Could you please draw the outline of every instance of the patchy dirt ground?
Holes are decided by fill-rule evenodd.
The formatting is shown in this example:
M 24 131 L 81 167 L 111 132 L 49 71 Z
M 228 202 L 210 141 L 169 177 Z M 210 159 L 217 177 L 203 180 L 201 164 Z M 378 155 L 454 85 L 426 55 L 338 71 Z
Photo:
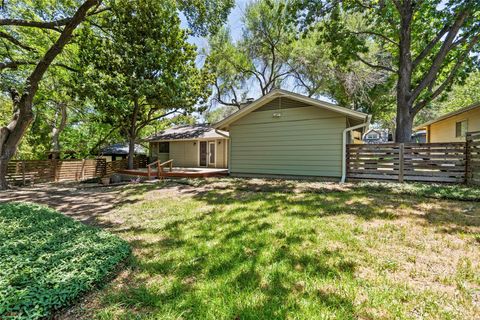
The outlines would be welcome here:
M 231 319 L 235 312 L 248 318 L 248 310 L 241 311 L 235 303 L 239 294 L 252 304 L 263 303 L 249 315 L 257 316 L 268 310 L 284 310 L 286 315 L 310 318 L 330 299 L 333 306 L 324 305 L 326 314 L 340 305 L 349 317 L 366 319 L 415 318 L 441 319 L 448 316 L 455 319 L 480 317 L 480 253 L 480 190 L 458 186 L 379 184 L 341 184 L 326 182 L 249 179 L 209 179 L 168 181 L 105 187 L 97 187 L 81 184 L 68 184 L 43 185 L 0 192 L 0 201 L 26 201 L 45 204 L 86 223 L 101 226 L 129 241 L 135 253 L 133 265 L 124 269 L 103 289 L 87 295 L 73 307 L 57 316 L 62 319 L 175 318 L 202 318 L 214 301 L 220 318 Z M 310 309 L 304 311 L 296 303 L 301 298 Z M 258 257 L 265 260 L 251 269 L 250 263 Z M 276 273 L 280 274 L 279 283 L 272 282 Z M 237 267 L 246 272 L 237 278 Z M 217 290 L 227 299 L 216 297 Z M 323 273 L 340 275 L 331 278 Z M 193 300 L 197 301 L 194 306 L 188 307 Z M 244 288 L 236 293 L 235 288 Z

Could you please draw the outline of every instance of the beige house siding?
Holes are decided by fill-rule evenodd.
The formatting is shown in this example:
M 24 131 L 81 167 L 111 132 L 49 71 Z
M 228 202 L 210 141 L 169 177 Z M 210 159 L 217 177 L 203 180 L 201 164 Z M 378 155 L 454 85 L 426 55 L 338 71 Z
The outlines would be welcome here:
M 230 125 L 230 141 L 231 145 L 230 170 L 231 174 L 263 174 L 337 177 L 341 177 L 342 149 L 342 131 L 346 128 L 347 122 L 346 116 L 335 112 L 307 105 L 291 106 L 285 109 L 271 108 L 272 103 L 279 105 L 279 101 L 275 101 L 243 117 Z M 284 103 L 279 107 L 284 107 L 291 103 Z
M 174 166 L 185 167 L 194 167 L 198 166 L 198 146 L 196 141 L 171 141 L 170 144 L 170 159 L 174 159 Z
M 427 135 L 429 138 L 429 142 L 435 143 L 436 142 L 464 142 L 466 137 L 456 137 L 456 123 L 467 119 L 467 131 L 480 131 L 480 107 L 475 109 L 474 109 L 431 124 L 427 128 Z
M 185 141 L 170 141 L 169 153 L 158 153 L 158 142 L 150 142 L 150 154 L 152 159 L 158 159 L 162 161 L 166 161 L 170 159 L 174 159 L 174 166 L 183 167 L 199 167 L 199 146 L 200 140 L 189 140 Z M 227 168 L 228 156 L 227 151 L 228 139 L 212 139 L 210 140 L 203 140 L 201 141 L 215 142 L 216 152 L 216 168 Z M 213 167 L 213 165 L 209 165 L 209 167 Z

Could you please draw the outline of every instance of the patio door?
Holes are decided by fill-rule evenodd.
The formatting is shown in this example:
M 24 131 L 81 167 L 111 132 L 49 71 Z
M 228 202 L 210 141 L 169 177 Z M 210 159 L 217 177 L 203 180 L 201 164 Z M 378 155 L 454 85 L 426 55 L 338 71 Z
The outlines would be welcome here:
M 215 159 L 216 158 L 215 151 L 215 142 L 209 142 L 209 166 L 211 166 L 215 167 L 216 162 Z
M 199 148 L 199 166 L 201 166 L 206 167 L 207 165 L 207 142 L 205 141 L 200 141 Z

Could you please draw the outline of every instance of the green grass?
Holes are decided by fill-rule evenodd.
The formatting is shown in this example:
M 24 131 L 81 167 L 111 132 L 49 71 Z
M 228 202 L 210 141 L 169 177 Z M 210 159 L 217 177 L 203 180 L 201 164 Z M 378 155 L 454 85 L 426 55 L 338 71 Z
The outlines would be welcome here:
M 113 271 L 116 265 L 130 255 L 130 249 L 127 243 L 119 238 L 104 231 L 84 225 L 45 207 L 29 204 L 12 203 L 8 204 L 0 204 L 0 319 L 34 319 L 50 316 L 53 311 L 69 304 L 81 294 L 91 289 Z
M 329 183 L 273 182 L 226 179 L 177 184 L 168 182 L 155 190 L 139 192 L 131 198 L 131 202 L 106 216 L 104 222 L 114 224 L 111 231 L 128 240 L 134 249 L 134 262 L 116 280 L 74 311 L 77 317 L 105 319 L 419 319 L 472 319 L 480 317 L 479 297 L 480 287 L 480 203 L 467 200 L 476 189 L 462 190 L 462 202 L 432 199 L 432 194 L 418 185 L 400 188 L 394 186 L 361 184 L 345 186 Z

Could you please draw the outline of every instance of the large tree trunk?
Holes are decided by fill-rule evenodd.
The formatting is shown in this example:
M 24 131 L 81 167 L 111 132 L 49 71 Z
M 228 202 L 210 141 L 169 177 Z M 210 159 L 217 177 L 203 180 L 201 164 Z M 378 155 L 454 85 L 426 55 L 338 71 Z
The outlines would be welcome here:
M 411 142 L 412 129 L 413 125 L 413 115 L 410 111 L 410 107 L 407 105 L 397 105 L 397 114 L 396 123 L 395 138 L 395 142 L 403 143 L 407 142 Z
M 14 90 L 11 91 L 15 112 L 12 120 L 6 127 L 0 128 L 0 190 L 6 189 L 8 186 L 6 179 L 6 166 L 17 150 L 18 145 L 33 119 L 33 114 L 32 109 L 33 99 L 38 89 L 39 84 L 44 75 L 56 57 L 62 52 L 64 47 L 71 40 L 73 32 L 82 21 L 84 21 L 89 10 L 100 3 L 102 0 L 86 0 L 77 10 L 71 19 L 65 26 L 56 42 L 52 45 L 35 67 L 33 71 L 27 79 L 25 88 L 22 94 L 20 94 Z
M 6 127 L 0 128 L 0 190 L 4 190 L 8 188 L 8 184 L 6 178 L 8 163 L 15 154 L 19 143 L 33 119 L 31 104 L 27 98 L 21 103 L 14 115 L 12 120 Z M 15 105 L 18 101 L 18 96 L 13 91 L 12 96 Z
M 129 136 L 129 144 L 128 165 L 128 169 L 133 169 L 134 165 L 134 159 L 135 143 L 137 136 L 137 122 L 140 106 L 137 98 L 135 98 L 134 101 L 134 108 L 131 117 L 130 121 Z
M 8 161 L 0 159 L 0 190 L 3 190 L 8 188 L 7 180 L 6 180 L 8 164 Z
M 134 160 L 135 144 L 135 140 L 134 138 L 130 138 L 129 141 L 129 145 L 128 162 L 128 169 L 134 169 Z

